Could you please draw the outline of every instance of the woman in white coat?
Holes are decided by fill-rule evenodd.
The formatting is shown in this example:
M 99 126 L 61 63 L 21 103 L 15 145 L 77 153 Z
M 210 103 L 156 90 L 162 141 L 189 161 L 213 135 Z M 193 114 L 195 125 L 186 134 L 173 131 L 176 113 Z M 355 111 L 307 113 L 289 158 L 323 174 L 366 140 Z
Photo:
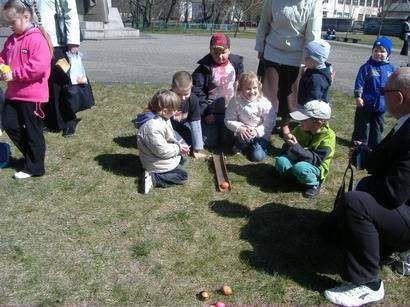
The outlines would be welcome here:
M 321 38 L 322 14 L 322 1 L 310 0 L 298 0 L 294 1 L 282 0 L 265 0 L 260 21 L 258 27 L 257 32 L 255 49 L 258 53 L 259 58 L 263 64 L 263 93 L 272 103 L 275 110 L 282 119 L 281 135 L 289 133 L 288 123 L 290 119 L 289 113 L 297 104 L 297 79 L 300 67 L 303 62 L 303 51 L 305 44 L 313 40 Z
M 45 124 L 48 129 L 55 132 L 62 131 L 64 137 L 66 137 L 74 135 L 77 121 L 76 116 L 67 106 L 62 96 L 62 90 L 63 86 L 69 83 L 69 78 L 67 74 L 62 71 L 59 67 L 55 65 L 58 60 L 64 58 L 68 61 L 66 53 L 68 51 L 75 54 L 78 53 L 80 42 L 80 34 L 79 21 L 76 4 L 76 0 L 37 0 L 37 6 L 43 27 L 49 34 L 54 47 L 54 51 L 51 68 L 51 72 L 49 80 L 49 91 L 50 95 L 49 102 L 46 107 L 46 113 Z M 64 16 L 66 31 L 66 42 L 58 41 L 55 18 L 56 8 L 60 9 Z

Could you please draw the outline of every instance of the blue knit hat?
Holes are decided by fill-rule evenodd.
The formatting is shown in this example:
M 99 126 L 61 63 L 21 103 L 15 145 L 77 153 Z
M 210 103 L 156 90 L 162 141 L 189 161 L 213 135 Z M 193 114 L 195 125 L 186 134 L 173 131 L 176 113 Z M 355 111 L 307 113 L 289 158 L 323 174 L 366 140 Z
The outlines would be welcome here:
M 373 48 L 380 46 L 384 47 L 386 49 L 388 57 L 391 53 L 392 43 L 390 39 L 386 37 L 383 36 L 379 38 L 374 42 Z

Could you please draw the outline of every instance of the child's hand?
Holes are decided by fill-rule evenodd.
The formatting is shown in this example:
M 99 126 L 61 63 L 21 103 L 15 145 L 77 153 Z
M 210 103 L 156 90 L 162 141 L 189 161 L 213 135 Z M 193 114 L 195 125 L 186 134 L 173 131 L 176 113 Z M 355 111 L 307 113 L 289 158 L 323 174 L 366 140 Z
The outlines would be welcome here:
M 290 133 L 285 136 L 285 142 L 290 146 L 296 145 L 298 142 L 295 136 Z
M 251 138 L 252 138 L 252 134 L 250 133 L 249 128 L 245 127 L 240 127 L 238 130 L 238 134 L 241 139 L 243 140 L 247 140 Z
M 354 100 L 356 100 L 356 106 L 360 108 L 364 106 L 364 102 L 362 98 L 360 97 L 358 97 Z
M 186 145 L 181 145 L 180 148 L 180 152 L 181 156 L 188 156 L 190 153 L 190 146 Z
M 194 150 L 193 155 L 196 160 L 205 160 L 209 157 L 206 154 L 200 151 L 195 151 Z
M 2 74 L 3 80 L 9 82 L 7 81 L 12 81 L 13 79 L 13 75 L 11 71 L 10 72 L 4 73 Z
M 247 128 L 248 132 L 251 136 L 251 137 L 255 137 L 257 134 L 257 133 L 256 129 L 252 128 L 248 128 L 248 130 Z

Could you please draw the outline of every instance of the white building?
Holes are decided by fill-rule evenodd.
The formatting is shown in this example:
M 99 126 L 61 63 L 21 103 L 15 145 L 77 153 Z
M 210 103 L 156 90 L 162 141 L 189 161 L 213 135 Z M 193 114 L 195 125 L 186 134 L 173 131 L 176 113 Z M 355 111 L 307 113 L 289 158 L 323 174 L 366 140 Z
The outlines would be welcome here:
M 379 8 L 379 1 L 381 2 L 383 0 L 323 0 L 323 17 L 334 18 L 351 18 L 360 21 L 364 21 L 365 17 L 373 17 L 377 16 Z
M 377 0 L 323 0 L 323 16 L 330 18 L 351 18 L 355 20 L 362 21 L 367 17 L 376 17 L 380 11 L 380 7 L 385 3 L 393 3 L 388 5 L 387 10 L 396 11 L 403 11 L 403 16 L 401 17 L 407 16 L 408 10 L 408 0 L 391 1 Z M 407 7 L 407 11 L 405 13 L 403 10 Z M 390 15 L 396 15 L 395 13 Z

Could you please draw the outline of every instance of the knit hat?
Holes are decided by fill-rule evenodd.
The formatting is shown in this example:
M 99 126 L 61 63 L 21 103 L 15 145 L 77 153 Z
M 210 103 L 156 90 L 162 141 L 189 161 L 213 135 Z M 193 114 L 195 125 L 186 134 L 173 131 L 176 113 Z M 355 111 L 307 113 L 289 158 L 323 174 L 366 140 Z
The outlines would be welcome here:
M 329 43 L 322 39 L 318 39 L 313 41 L 312 41 L 307 44 L 304 49 L 306 55 L 310 57 L 316 61 L 320 64 L 324 64 L 327 60 L 329 55 L 330 49 L 330 45 Z
M 392 43 L 390 39 L 386 37 L 383 36 L 379 38 L 374 42 L 373 48 L 380 46 L 384 47 L 386 49 L 388 57 L 391 53 Z
M 212 35 L 210 42 L 210 49 L 217 48 L 225 49 L 229 49 L 230 47 L 230 40 L 228 36 L 226 34 L 222 33 L 216 33 Z
M 308 119 L 309 118 L 321 119 L 326 120 L 330 119 L 331 115 L 331 109 L 328 103 L 325 102 L 320 100 L 312 100 L 308 102 L 298 110 L 290 113 L 290 116 L 294 119 L 299 121 Z

